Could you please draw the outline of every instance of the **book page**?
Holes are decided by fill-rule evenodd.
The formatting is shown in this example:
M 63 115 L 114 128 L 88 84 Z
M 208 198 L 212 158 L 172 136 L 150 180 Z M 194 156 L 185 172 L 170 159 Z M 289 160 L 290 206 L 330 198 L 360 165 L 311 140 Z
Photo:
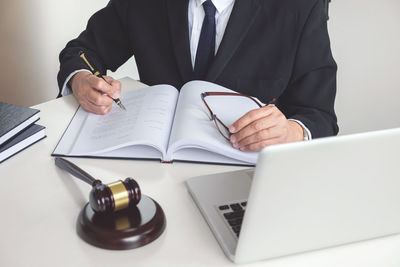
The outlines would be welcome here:
M 226 158 L 223 163 L 234 163 L 240 162 L 250 164 L 255 164 L 258 156 L 258 152 L 243 152 L 232 147 L 231 143 L 222 136 L 217 129 L 213 120 L 210 120 L 210 113 L 201 98 L 201 93 L 206 92 L 235 92 L 233 91 L 212 83 L 201 81 L 193 81 L 184 85 L 181 90 L 178 102 L 169 144 L 168 156 L 174 159 L 211 162 L 217 162 L 218 158 L 211 156 L 212 152 L 218 154 Z M 213 111 L 224 123 L 228 127 L 235 121 L 249 111 L 253 109 L 259 108 L 256 104 L 247 98 L 243 97 L 211 97 L 206 99 Z M 199 154 L 199 158 L 184 158 L 188 156 L 193 157 L 193 149 L 204 150 Z M 207 150 L 209 153 L 209 159 L 207 157 Z M 210 160 L 212 158 L 216 158 L 216 160 Z
M 174 87 L 167 85 L 159 85 L 132 91 L 122 94 L 121 99 L 127 110 L 125 111 L 116 106 L 106 115 L 98 115 L 86 112 L 81 107 L 77 112 L 76 117 L 86 117 L 81 124 L 81 127 L 70 152 L 71 155 L 94 155 L 108 152 L 132 145 L 148 145 L 156 148 L 164 154 L 166 150 L 178 95 L 178 91 Z

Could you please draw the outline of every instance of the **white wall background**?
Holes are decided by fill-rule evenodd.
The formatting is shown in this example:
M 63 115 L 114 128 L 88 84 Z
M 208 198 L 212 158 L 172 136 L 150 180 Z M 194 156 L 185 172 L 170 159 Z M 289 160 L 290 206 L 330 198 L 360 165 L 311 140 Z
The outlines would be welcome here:
M 76 37 L 86 26 L 88 20 L 92 14 L 106 5 L 109 0 L 71 0 L 67 1 L 57 0 L 0 0 L 0 101 L 29 106 L 53 99 L 58 95 L 58 90 L 56 77 L 59 69 L 58 55 L 68 41 Z M 136 68 L 133 59 L 129 62 L 131 69 L 129 75 L 137 78 Z M 115 77 L 127 76 L 123 69 L 127 70 L 129 66 L 124 66 Z
M 330 7 L 330 15 L 329 28 L 334 56 L 339 66 L 338 77 L 338 89 L 336 107 L 341 134 L 351 133 L 395 127 L 400 127 L 400 55 L 400 0 L 332 0 Z M 58 55 L 61 50 L 70 39 L 74 38 L 83 30 L 90 15 L 107 4 L 108 0 L 63 1 L 57 0 L 0 0 L 0 101 L 29 106 L 54 99 L 58 91 L 56 77 L 59 68 Z M 118 79 L 125 76 L 138 77 L 133 58 L 112 75 Z
M 341 134 L 351 133 L 396 127 L 400 127 L 400 0 L 332 0 L 330 7 L 330 13 L 329 28 L 333 53 L 338 65 L 338 88 L 336 104 L 336 110 L 338 117 Z

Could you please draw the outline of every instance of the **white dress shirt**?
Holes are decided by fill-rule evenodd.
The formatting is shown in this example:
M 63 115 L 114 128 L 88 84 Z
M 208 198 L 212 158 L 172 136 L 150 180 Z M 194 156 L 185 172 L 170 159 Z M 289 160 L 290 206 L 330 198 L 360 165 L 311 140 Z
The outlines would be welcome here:
M 197 49 L 200 36 L 201 32 L 202 25 L 205 15 L 205 13 L 202 4 L 207 0 L 189 0 L 188 11 L 188 22 L 189 28 L 190 46 L 192 66 L 194 67 Z M 223 37 L 235 0 L 212 0 L 212 2 L 216 8 L 216 12 L 215 16 L 216 22 L 215 55 L 216 54 Z

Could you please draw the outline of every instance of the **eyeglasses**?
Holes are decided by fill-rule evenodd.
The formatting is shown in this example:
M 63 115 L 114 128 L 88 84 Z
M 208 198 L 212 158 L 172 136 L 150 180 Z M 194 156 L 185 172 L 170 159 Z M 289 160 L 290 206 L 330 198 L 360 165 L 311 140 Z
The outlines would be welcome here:
M 222 136 L 227 140 L 229 141 L 230 139 L 231 134 L 228 127 L 222 122 L 212 110 L 210 106 L 207 102 L 205 98 L 209 96 L 225 96 L 244 97 L 249 99 L 252 101 L 260 108 L 264 105 L 261 103 L 256 99 L 250 96 L 243 94 L 239 93 L 223 92 L 202 92 L 201 95 L 202 100 L 209 111 L 210 113 L 210 120 L 213 120 L 217 129 Z M 273 100 L 268 103 L 272 105 L 275 101 L 275 97 Z

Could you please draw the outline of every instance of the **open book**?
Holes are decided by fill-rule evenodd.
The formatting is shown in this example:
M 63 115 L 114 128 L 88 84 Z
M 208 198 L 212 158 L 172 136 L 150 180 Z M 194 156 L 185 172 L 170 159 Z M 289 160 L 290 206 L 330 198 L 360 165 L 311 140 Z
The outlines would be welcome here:
M 232 147 L 231 143 L 222 136 L 210 118 L 210 113 L 201 98 L 201 92 L 235 92 L 212 83 L 201 81 L 191 81 L 183 86 L 180 91 L 169 85 L 158 85 L 124 93 L 121 98 L 128 111 L 113 108 L 107 115 L 98 115 L 87 113 L 80 106 L 55 149 L 52 155 L 59 156 L 122 158 L 159 159 L 164 162 L 170 162 L 176 160 L 182 161 L 245 165 L 255 165 L 258 156 L 257 152 L 243 152 Z M 213 106 L 217 108 L 217 112 L 213 110 L 224 123 L 229 126 L 248 111 L 257 107 L 250 101 L 242 101 L 246 97 L 236 97 L 228 101 L 222 97 L 215 97 L 209 100 L 214 101 Z

